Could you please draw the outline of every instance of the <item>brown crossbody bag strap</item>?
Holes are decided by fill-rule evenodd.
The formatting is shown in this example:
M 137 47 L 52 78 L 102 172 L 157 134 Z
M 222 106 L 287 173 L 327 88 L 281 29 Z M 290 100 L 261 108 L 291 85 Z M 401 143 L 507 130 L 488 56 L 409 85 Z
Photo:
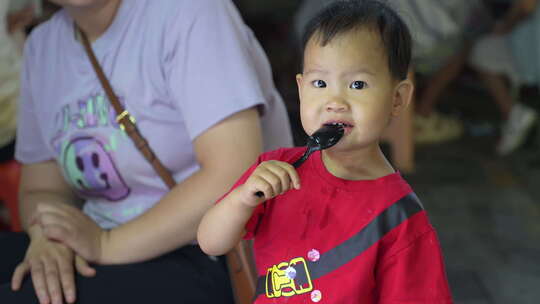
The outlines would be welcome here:
M 171 174 L 164 166 L 150 147 L 147 141 L 140 133 L 135 123 L 134 119 L 122 105 L 118 99 L 96 58 L 85 33 L 81 30 L 77 29 L 86 52 L 98 78 L 107 96 L 117 115 L 116 118 L 117 123 L 123 128 L 138 149 L 152 166 L 170 190 L 176 183 Z M 255 274 L 251 262 L 250 249 L 241 241 L 232 251 L 227 254 L 227 261 L 235 298 L 237 304 L 247 304 L 252 302 L 255 291 Z
M 79 29 L 80 36 L 84 47 L 99 80 L 108 98 L 116 113 L 116 121 L 125 131 L 132 140 L 137 148 L 152 166 L 169 189 L 172 189 L 176 183 L 171 174 L 164 166 L 150 147 L 146 139 L 142 135 L 138 129 L 133 118 L 127 110 L 123 106 L 118 99 L 104 73 L 96 58 L 85 33 Z

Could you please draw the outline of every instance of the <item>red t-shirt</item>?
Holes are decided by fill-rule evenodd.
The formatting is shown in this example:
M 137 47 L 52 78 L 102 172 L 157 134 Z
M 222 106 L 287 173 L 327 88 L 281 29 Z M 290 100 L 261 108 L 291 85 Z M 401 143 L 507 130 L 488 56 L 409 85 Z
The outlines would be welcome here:
M 256 303 L 330 303 L 334 304 L 355 303 L 367 304 L 372 303 L 452 303 L 439 242 L 433 227 L 409 185 L 396 173 L 373 180 L 354 181 L 337 178 L 327 171 L 322 161 L 320 152 L 316 152 L 297 170 L 301 181 L 301 189 L 290 191 L 260 205 L 254 212 L 246 227 L 246 239 L 253 238 L 257 270 L 261 283 Z M 248 170 L 235 186 L 242 185 L 259 163 L 268 160 L 279 160 L 291 163 L 300 157 L 306 148 L 290 148 L 269 152 L 260 156 L 258 163 Z

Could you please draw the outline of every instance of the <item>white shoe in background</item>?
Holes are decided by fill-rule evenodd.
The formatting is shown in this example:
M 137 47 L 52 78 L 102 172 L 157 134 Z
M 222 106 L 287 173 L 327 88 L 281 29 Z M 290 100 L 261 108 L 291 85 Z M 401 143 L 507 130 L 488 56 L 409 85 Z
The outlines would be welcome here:
M 517 103 L 513 105 L 508 121 L 503 125 L 501 138 L 497 147 L 497 154 L 502 156 L 510 154 L 523 144 L 529 131 L 536 121 L 538 116 L 535 110 L 521 104 Z

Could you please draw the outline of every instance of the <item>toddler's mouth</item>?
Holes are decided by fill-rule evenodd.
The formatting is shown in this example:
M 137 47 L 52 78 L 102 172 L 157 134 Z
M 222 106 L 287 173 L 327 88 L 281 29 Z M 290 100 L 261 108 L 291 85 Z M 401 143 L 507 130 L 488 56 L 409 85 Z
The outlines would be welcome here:
M 341 126 L 344 130 L 345 134 L 350 133 L 352 128 L 354 127 L 354 125 L 350 123 L 343 121 L 330 121 L 323 124 L 325 126 Z

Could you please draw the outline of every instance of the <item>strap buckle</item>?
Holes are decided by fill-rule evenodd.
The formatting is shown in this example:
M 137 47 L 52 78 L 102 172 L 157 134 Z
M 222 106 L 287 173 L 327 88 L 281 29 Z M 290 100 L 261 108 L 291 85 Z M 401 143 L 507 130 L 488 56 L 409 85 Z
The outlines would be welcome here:
M 297 257 L 288 262 L 283 262 L 268 268 L 266 279 L 266 297 L 271 298 L 288 297 L 306 293 L 313 290 L 313 286 L 307 264 L 303 257 Z M 294 279 L 303 271 L 305 275 L 306 283 L 302 284 Z
M 125 131 L 125 127 L 123 123 L 121 121 L 123 118 L 127 116 L 128 118 L 134 125 L 136 122 L 135 118 L 126 110 L 123 111 L 123 112 L 116 116 L 116 121 L 119 125 L 121 130 L 124 131 Z

